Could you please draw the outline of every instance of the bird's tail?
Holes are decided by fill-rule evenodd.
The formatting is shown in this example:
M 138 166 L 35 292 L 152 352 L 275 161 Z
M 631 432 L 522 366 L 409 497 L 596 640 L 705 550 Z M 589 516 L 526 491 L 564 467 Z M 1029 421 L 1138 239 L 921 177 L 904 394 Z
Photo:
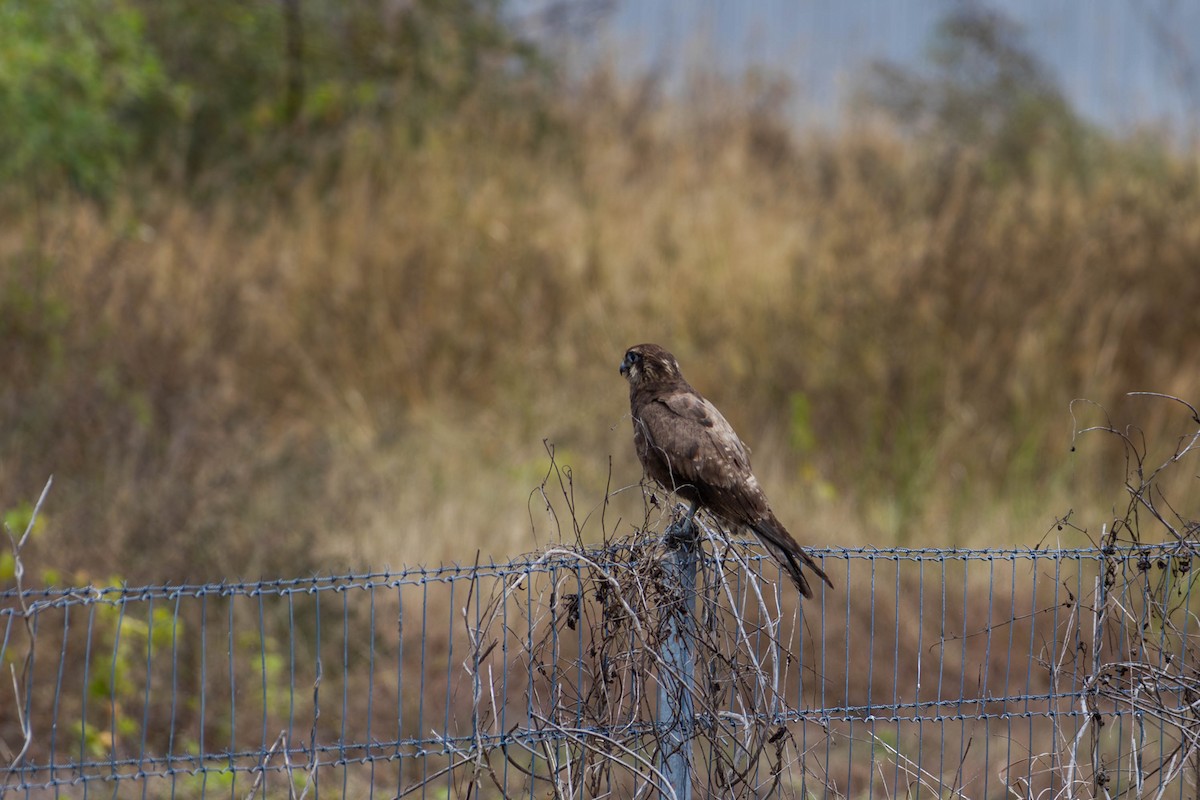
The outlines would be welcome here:
M 801 567 L 801 563 L 833 589 L 833 585 L 826 573 L 800 546 L 781 523 L 772 514 L 750 527 L 790 577 L 805 598 L 811 598 L 813 594 L 812 589 Z

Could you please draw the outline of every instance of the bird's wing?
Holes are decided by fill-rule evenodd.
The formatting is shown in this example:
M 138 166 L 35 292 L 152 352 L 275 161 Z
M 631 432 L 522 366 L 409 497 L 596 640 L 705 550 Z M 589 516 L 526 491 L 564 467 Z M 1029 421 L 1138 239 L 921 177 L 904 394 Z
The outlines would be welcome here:
M 668 460 L 673 475 L 682 483 L 698 483 L 729 490 L 742 485 L 751 474 L 749 451 L 717 408 L 710 402 L 694 392 L 679 391 L 657 397 L 644 410 L 642 415 L 649 444 Z

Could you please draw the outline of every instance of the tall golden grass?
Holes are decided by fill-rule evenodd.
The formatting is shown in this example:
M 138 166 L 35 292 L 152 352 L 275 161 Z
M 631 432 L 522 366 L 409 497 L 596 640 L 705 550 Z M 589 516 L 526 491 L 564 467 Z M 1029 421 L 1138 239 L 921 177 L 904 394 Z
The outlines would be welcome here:
M 130 192 L 102 210 L 85 200 L 62 198 L 14 209 L 0 235 L 0 511 L 34 499 L 50 472 L 57 481 L 27 562 L 65 572 L 63 580 L 172 580 L 284 574 L 512 554 L 535 546 L 546 439 L 585 492 L 632 485 L 641 477 L 629 445 L 626 393 L 615 369 L 626 345 L 653 339 L 674 350 L 692 383 L 722 407 L 748 443 L 781 516 L 808 542 L 1032 544 L 1064 505 L 1094 502 L 1102 518 L 1124 466 L 1114 453 L 1069 454 L 1071 398 L 1093 398 L 1120 420 L 1130 413 L 1123 392 L 1147 389 L 1200 398 L 1200 173 L 1195 160 L 1147 140 L 1109 141 L 1081 175 L 1041 163 L 1020 179 L 995 179 L 983 152 L 933 153 L 885 126 L 847 123 L 832 133 L 794 134 L 777 118 L 725 95 L 723 116 L 710 118 L 599 76 L 543 126 L 470 114 L 433 126 L 417 145 L 400 132 L 365 124 L 350 138 L 338 171 L 297 178 L 282 194 L 239 188 L 202 205 L 170 191 Z M 1151 437 L 1175 435 L 1156 405 L 1137 416 Z M 631 490 L 614 507 L 639 519 L 640 493 Z

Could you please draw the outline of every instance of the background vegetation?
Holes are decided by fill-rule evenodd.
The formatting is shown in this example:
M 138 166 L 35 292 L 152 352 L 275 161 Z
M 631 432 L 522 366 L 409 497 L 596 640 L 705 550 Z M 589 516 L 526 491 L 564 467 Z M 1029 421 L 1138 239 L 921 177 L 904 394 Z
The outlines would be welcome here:
M 652 339 L 673 348 L 692 382 L 721 406 L 749 443 L 779 513 L 804 542 L 1032 545 L 1072 506 L 1082 527 L 1110 518 L 1125 467 L 1117 452 L 1069 453 L 1072 398 L 1100 401 L 1119 423 L 1131 414 L 1122 393 L 1137 389 L 1200 397 L 1200 174 L 1195 156 L 1149 134 L 1118 138 L 1083 124 L 1003 19 L 963 12 L 945 20 L 926 73 L 883 64 L 864 79 L 860 107 L 833 132 L 796 132 L 786 113 L 787 87 L 761 74 L 730 82 L 700 71 L 681 95 L 603 68 L 574 79 L 507 28 L 493 2 L 190 3 L 183 0 L 87 0 L 62 9 L 0 0 L 0 433 L 0 506 L 16 529 L 51 472 L 56 482 L 26 560 L 32 582 L 172 581 L 285 575 L 513 555 L 538 545 L 536 489 L 547 467 L 546 439 L 587 498 L 638 482 L 618 364 L 625 346 Z M 1173 444 L 1176 423 L 1161 403 L 1136 410 L 1150 440 Z M 637 489 L 618 494 L 615 511 L 641 520 Z

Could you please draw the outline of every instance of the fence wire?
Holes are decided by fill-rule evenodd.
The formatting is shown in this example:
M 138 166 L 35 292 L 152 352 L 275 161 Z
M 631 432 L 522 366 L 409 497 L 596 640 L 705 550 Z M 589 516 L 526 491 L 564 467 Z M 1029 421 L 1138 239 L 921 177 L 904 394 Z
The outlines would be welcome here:
M 695 714 L 686 745 L 696 796 L 932 797 L 1191 796 L 1197 790 L 1200 699 L 1191 544 L 1046 550 L 814 549 L 835 584 L 800 609 L 790 585 L 749 548 L 703 545 L 694 608 L 649 579 L 629 594 L 621 570 L 633 563 L 656 564 L 662 542 L 647 538 L 617 546 L 557 549 L 509 562 L 244 583 L 30 590 L 0 594 L 0 663 L 6 665 L 0 712 L 0 754 L 11 763 L 0 794 L 30 797 L 424 797 L 671 796 L 658 767 L 665 740 L 654 694 L 664 679 L 656 614 L 693 616 Z

